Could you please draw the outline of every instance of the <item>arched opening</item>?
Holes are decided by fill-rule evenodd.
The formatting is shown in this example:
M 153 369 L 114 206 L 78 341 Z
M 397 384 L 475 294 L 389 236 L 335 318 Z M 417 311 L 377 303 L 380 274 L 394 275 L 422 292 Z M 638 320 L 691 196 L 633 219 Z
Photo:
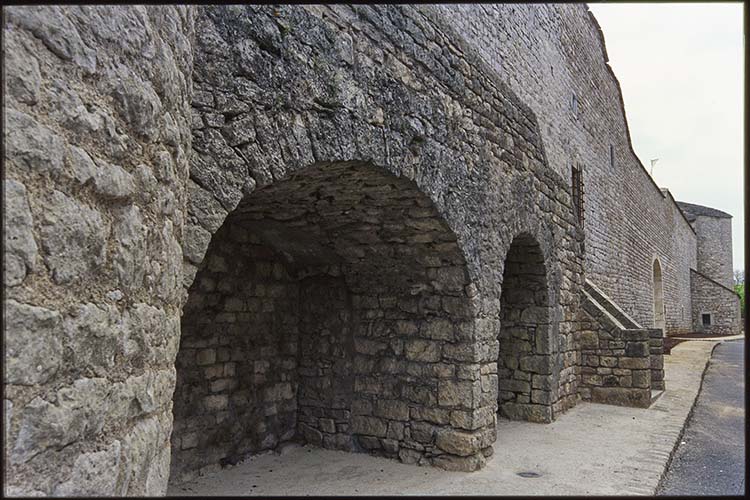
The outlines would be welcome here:
M 497 366 L 498 374 L 498 408 L 500 416 L 515 420 L 525 420 L 548 423 L 552 418 L 552 362 L 550 350 L 551 321 L 549 293 L 544 257 L 539 245 L 532 235 L 525 233 L 516 236 L 508 250 L 504 266 L 500 310 L 499 351 Z
M 663 291 L 662 268 L 658 258 L 653 261 L 653 303 L 654 327 L 665 331 L 665 313 Z
M 436 407 L 460 408 L 463 398 L 438 396 L 438 386 L 455 377 L 457 362 L 445 357 L 444 345 L 461 346 L 459 336 L 473 321 L 473 311 L 467 292 L 468 274 L 455 237 L 430 202 L 411 181 L 393 176 L 379 168 L 359 162 L 310 166 L 288 178 L 254 191 L 229 215 L 212 240 L 189 292 L 182 319 L 182 335 L 177 360 L 171 480 L 175 484 L 191 478 L 199 469 L 231 463 L 289 441 L 303 441 L 328 448 L 368 452 L 404 460 L 419 458 L 435 445 L 435 426 L 451 424 Z

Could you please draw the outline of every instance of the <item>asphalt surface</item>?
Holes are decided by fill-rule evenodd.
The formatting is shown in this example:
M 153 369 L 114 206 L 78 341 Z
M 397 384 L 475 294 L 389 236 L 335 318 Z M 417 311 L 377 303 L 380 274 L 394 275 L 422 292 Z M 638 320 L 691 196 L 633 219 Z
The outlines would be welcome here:
M 745 422 L 744 379 L 744 340 L 727 341 L 717 346 L 710 361 L 695 407 L 669 468 L 657 490 L 657 495 L 743 495 L 745 490 Z

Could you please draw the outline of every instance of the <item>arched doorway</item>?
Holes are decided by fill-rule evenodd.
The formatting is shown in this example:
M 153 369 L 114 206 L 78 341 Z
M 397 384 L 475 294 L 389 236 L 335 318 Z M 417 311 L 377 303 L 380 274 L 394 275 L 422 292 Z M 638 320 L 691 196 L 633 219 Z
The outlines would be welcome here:
M 294 439 L 329 448 L 367 452 L 410 461 L 440 446 L 435 434 L 451 425 L 445 417 L 454 409 L 470 410 L 479 403 L 453 390 L 457 361 L 450 354 L 471 340 L 457 338 L 475 318 L 467 293 L 469 278 L 456 238 L 429 200 L 413 183 L 369 164 L 344 162 L 310 166 L 287 178 L 252 192 L 226 219 L 211 242 L 190 290 L 183 312 L 181 345 L 178 353 L 172 443 L 172 482 L 182 482 L 199 469 L 234 462 Z
M 657 257 L 653 262 L 653 305 L 654 327 L 665 331 L 665 312 L 663 292 L 662 268 L 659 260 Z
M 498 369 L 498 405 L 499 415 L 510 419 L 549 422 L 552 418 L 553 388 L 551 345 L 551 316 L 549 290 L 544 256 L 538 242 L 531 234 L 524 233 L 515 237 L 507 253 L 504 267 L 500 308 L 500 319 Z

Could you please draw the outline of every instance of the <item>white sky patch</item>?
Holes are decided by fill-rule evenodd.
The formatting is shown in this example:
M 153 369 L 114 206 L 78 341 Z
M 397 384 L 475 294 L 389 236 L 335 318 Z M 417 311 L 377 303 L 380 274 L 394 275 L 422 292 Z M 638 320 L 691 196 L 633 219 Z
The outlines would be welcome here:
M 634 149 L 648 171 L 652 158 L 659 158 L 652 176 L 660 187 L 668 188 L 675 199 L 716 208 L 732 215 L 734 269 L 744 269 L 743 145 L 744 71 L 743 3 L 684 4 L 588 4 L 603 30 L 610 63 L 621 85 L 626 113 Z

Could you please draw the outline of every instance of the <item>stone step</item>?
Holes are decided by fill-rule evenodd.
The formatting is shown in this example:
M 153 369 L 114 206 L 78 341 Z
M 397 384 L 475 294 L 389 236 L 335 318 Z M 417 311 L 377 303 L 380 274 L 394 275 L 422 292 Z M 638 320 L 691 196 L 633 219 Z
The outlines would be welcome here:
M 643 329 L 640 325 L 623 310 L 609 297 L 590 281 L 586 278 L 584 285 L 584 290 L 590 294 L 602 307 L 606 309 L 608 313 L 615 317 L 626 329 Z

